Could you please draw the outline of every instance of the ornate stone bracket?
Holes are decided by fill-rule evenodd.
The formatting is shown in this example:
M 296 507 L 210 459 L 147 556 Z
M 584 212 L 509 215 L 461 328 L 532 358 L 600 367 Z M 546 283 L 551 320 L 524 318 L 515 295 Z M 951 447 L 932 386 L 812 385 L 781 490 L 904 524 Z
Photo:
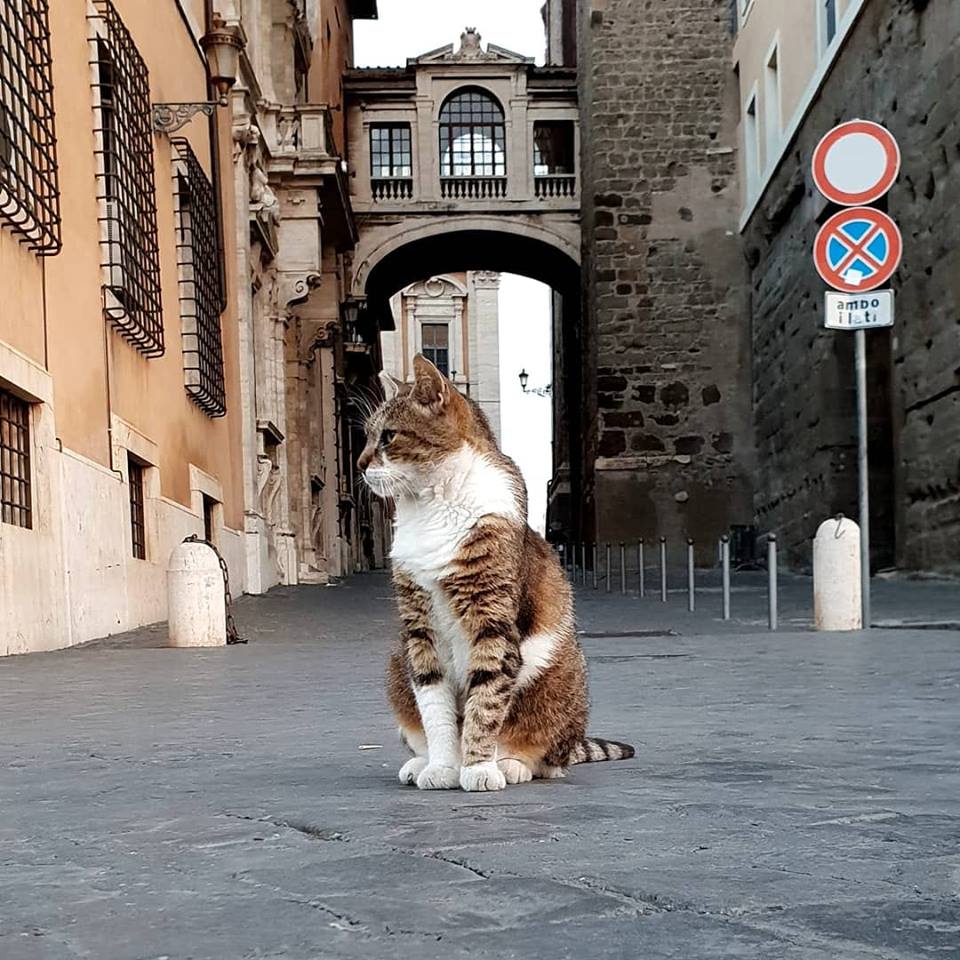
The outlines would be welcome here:
M 318 287 L 321 282 L 321 274 L 312 272 L 292 275 L 281 274 L 279 281 L 279 303 L 282 309 L 304 301 L 309 297 L 312 290 Z

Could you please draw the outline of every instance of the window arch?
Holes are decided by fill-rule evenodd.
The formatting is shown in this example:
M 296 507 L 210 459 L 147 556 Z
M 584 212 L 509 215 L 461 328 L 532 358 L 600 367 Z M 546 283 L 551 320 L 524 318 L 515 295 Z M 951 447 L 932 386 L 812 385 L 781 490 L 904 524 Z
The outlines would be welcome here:
M 480 88 L 465 88 L 451 95 L 443 104 L 440 114 L 440 153 L 442 177 L 502 177 L 506 175 L 505 129 L 504 114 L 499 102 L 490 94 Z

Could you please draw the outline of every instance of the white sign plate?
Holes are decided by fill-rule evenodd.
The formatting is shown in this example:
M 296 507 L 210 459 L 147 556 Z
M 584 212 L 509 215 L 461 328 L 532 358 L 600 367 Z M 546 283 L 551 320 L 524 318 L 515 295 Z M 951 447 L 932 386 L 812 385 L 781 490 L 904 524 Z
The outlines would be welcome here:
M 894 294 L 892 290 L 875 290 L 868 293 L 854 294 L 827 292 L 825 296 L 825 327 L 830 329 L 849 330 L 865 329 L 894 326 Z

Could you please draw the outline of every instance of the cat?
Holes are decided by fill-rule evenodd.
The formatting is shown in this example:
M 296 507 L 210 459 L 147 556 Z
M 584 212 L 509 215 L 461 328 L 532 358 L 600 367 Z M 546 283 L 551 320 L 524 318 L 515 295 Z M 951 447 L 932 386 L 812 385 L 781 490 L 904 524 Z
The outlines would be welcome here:
M 357 463 L 367 485 L 377 496 L 394 501 L 396 519 L 391 558 L 402 634 L 388 661 L 387 691 L 405 743 L 415 755 L 399 769 L 400 782 L 426 789 L 498 790 L 536 778 L 560 778 L 572 763 L 632 758 L 633 746 L 585 736 L 588 708 L 585 659 L 576 635 L 571 587 L 552 548 L 527 525 L 527 490 L 517 465 L 500 451 L 484 413 L 421 354 L 414 359 L 414 384 L 403 384 L 382 373 L 385 401 L 368 417 L 366 445 Z

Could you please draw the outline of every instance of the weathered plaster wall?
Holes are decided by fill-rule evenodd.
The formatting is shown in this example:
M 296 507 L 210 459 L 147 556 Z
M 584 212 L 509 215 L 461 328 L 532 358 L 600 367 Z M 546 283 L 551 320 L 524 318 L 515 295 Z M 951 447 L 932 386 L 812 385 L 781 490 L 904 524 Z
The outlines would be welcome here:
M 852 344 L 847 336 L 821 330 L 823 285 L 808 262 L 818 224 L 831 212 L 809 181 L 808 160 L 819 137 L 839 120 L 862 116 L 888 125 L 901 144 L 904 167 L 886 202 L 904 237 L 904 262 L 892 285 L 897 294 L 897 323 L 893 335 L 871 332 L 871 445 L 874 540 L 888 555 L 875 555 L 875 562 L 915 569 L 960 571 L 960 255 L 956 242 L 960 230 L 960 4 L 910 0 L 873 0 L 866 8 L 744 233 L 752 272 L 752 310 L 758 462 L 756 506 L 763 526 L 780 531 L 791 563 L 809 563 L 809 543 L 821 519 L 839 510 L 856 516 L 856 476 Z

